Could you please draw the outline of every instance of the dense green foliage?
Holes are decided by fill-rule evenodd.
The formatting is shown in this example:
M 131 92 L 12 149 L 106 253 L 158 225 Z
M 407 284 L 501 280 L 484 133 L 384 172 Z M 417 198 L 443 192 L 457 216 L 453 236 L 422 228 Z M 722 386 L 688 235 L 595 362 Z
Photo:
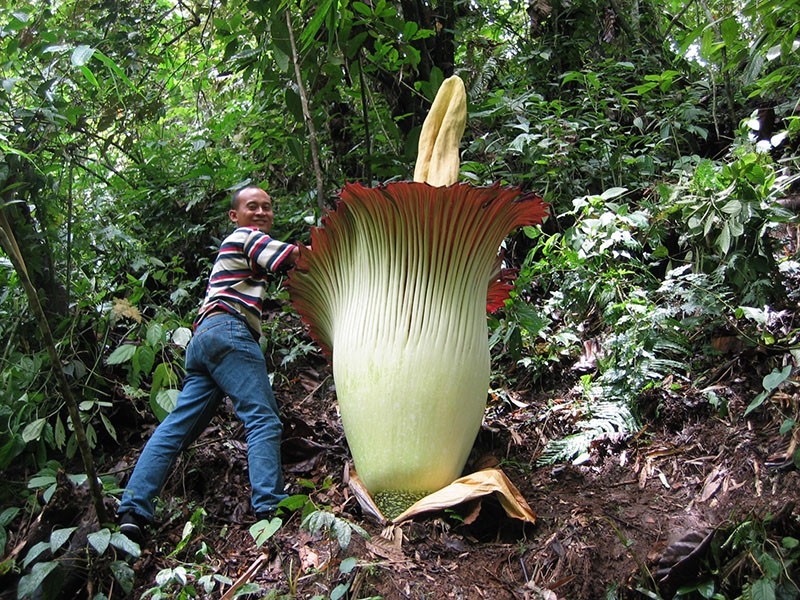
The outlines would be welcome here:
M 344 0 L 221 3 L 120 0 L 94 3 L 7 2 L 0 10 L 0 223 L 5 234 L 0 267 L 0 467 L 29 477 L 6 486 L 0 505 L 36 510 L 33 491 L 52 490 L 58 466 L 78 474 L 77 443 L 39 329 L 12 262 L 12 233 L 42 302 L 96 459 L 113 454 L 118 432 L 109 416 L 118 402 L 162 416 L 174 400 L 189 326 L 219 240 L 225 232 L 229 191 L 249 181 L 265 186 L 276 200 L 276 238 L 301 241 L 346 181 L 377 182 L 411 178 L 419 127 L 441 80 L 455 71 L 467 82 L 470 113 L 462 150 L 462 179 L 480 185 L 500 181 L 540 192 L 554 215 L 541 230 L 526 230 L 507 243 L 507 260 L 520 271 L 512 299 L 491 321 L 497 388 L 513 385 L 515 376 L 544 386 L 591 343 L 598 343 L 597 369 L 581 377 L 570 431 L 553 439 L 540 460 L 580 460 L 597 434 L 628 431 L 655 408 L 647 405 L 648 391 L 670 377 L 689 384 L 708 370 L 713 332 L 734 330 L 774 358 L 791 351 L 798 360 L 798 331 L 782 327 L 775 314 L 800 298 L 786 283 L 800 277 L 796 245 L 781 255 L 794 216 L 780 201 L 797 194 L 800 165 L 800 3 L 771 0 L 508 2 Z M 314 350 L 302 335 L 269 325 L 277 360 L 287 363 Z M 115 477 L 103 477 L 107 494 L 118 493 Z M 786 415 L 785 434 L 797 428 L 796 415 Z M 48 578 L 42 566 L 28 587 Z M 16 513 L 0 518 L 0 535 Z M 564 406 L 547 406 L 556 418 Z

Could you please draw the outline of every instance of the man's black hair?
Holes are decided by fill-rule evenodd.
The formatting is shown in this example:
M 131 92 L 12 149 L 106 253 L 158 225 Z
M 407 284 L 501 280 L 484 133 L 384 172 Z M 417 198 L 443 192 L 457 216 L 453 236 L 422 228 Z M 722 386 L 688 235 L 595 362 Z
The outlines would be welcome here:
M 234 191 L 231 197 L 231 210 L 237 210 L 238 208 L 239 200 L 239 196 L 241 192 L 249 186 L 245 186 Z
M 238 210 L 239 201 L 239 197 L 242 192 L 247 189 L 263 189 L 256 185 L 246 185 L 246 186 L 239 188 L 232 193 L 231 200 L 231 209 L 235 211 Z

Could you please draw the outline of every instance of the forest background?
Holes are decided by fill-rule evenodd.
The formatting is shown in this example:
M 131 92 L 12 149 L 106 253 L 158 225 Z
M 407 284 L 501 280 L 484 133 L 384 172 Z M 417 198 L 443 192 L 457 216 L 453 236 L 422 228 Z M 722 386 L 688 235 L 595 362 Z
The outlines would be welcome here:
M 506 241 L 506 260 L 519 273 L 510 301 L 488 320 L 494 364 L 493 394 L 512 404 L 518 390 L 544 391 L 569 378 L 582 390 L 566 405 L 539 407 L 551 420 L 549 434 L 534 458 L 537 464 L 582 464 L 598 439 L 641 431 L 664 389 L 694 394 L 711 409 L 709 419 L 729 412 L 726 398 L 702 380 L 726 361 L 727 343 L 759 352 L 758 389 L 739 416 L 763 409 L 777 389 L 796 390 L 798 360 L 796 216 L 800 167 L 800 2 L 703 0 L 357 1 L 78 1 L 6 2 L 0 10 L 0 242 L 0 468 L 5 482 L 0 493 L 0 546 L 5 547 L 2 576 L 21 575 L 27 589 L 41 589 L 58 565 L 11 553 L 28 523 L 56 488 L 57 472 L 66 470 L 77 483 L 98 468 L 102 514 L 119 494 L 120 476 L 112 470 L 125 430 L 162 417 L 175 402 L 190 326 L 220 239 L 230 226 L 225 215 L 231 191 L 245 184 L 263 185 L 276 201 L 275 237 L 308 243 L 310 226 L 318 223 L 346 181 L 373 184 L 411 178 L 420 127 L 442 79 L 457 73 L 468 87 L 469 116 L 462 146 L 461 179 L 479 186 L 500 182 L 540 193 L 552 208 L 543 228 L 526 228 Z M 300 363 L 319 359 L 277 280 L 272 318 L 264 324 L 270 362 L 279 378 Z M 797 439 L 797 397 L 780 411 L 780 436 Z M 133 586 L 126 560 L 113 561 L 120 585 Z M 134 405 L 136 420 L 119 419 L 120 404 Z M 48 546 L 55 557 L 72 530 Z M 800 559 L 790 541 L 782 560 Z

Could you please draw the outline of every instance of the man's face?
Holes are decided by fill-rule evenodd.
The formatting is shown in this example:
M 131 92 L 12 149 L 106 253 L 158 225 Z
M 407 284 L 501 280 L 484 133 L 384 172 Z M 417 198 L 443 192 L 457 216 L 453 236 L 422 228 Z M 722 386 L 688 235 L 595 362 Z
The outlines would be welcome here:
M 259 188 L 246 188 L 239 193 L 237 209 L 228 211 L 230 220 L 240 226 L 246 226 L 255 227 L 268 234 L 273 224 L 274 216 L 271 199 L 269 195 L 263 190 Z

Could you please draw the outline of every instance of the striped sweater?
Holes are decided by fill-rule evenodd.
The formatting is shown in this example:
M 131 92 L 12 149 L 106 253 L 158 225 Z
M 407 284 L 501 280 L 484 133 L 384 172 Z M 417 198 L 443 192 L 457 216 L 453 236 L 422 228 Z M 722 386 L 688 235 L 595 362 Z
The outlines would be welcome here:
M 267 289 L 267 278 L 270 273 L 279 270 L 284 261 L 292 252 L 294 245 L 276 240 L 254 227 L 239 227 L 222 242 L 210 276 L 205 298 L 194 324 L 195 329 L 211 311 L 221 309 L 243 318 L 256 337 L 260 336 L 261 330 L 262 308 Z

